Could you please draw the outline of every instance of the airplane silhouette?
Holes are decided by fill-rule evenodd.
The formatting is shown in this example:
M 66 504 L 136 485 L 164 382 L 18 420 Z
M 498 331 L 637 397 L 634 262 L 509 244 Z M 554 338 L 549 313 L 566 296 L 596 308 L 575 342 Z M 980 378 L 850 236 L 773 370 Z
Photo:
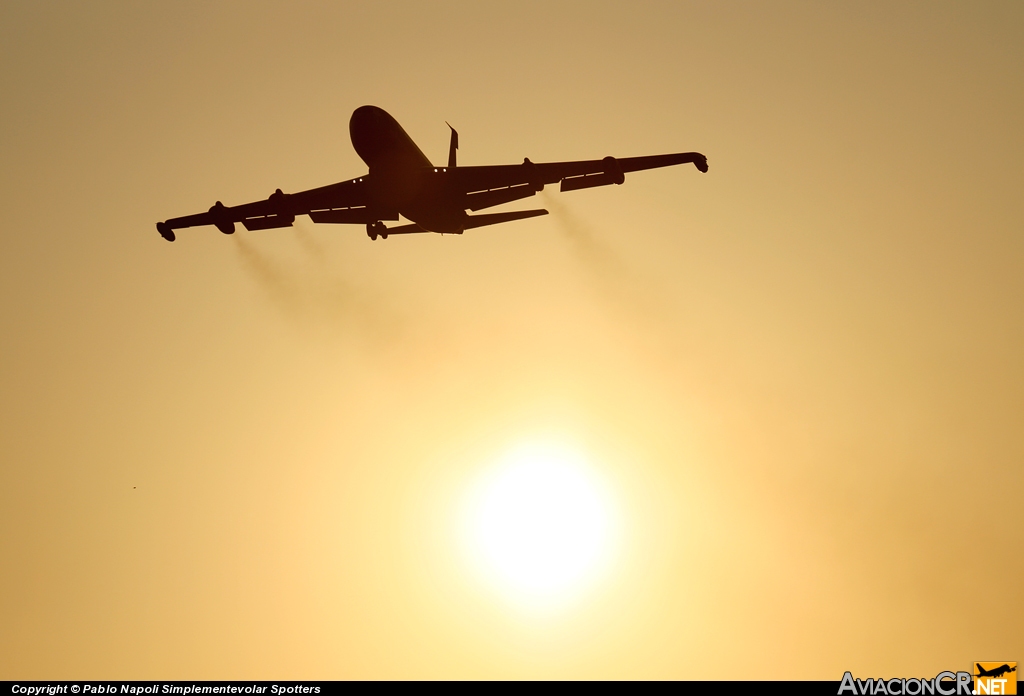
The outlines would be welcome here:
M 521 164 L 457 167 L 458 133 L 449 125 L 451 136 L 447 167 L 435 167 L 391 115 L 376 106 L 362 106 L 355 110 L 348 124 L 353 147 L 369 168 L 369 172 L 357 178 L 289 195 L 278 189 L 265 200 L 231 207 L 218 202 L 207 211 L 156 223 L 161 237 L 174 242 L 176 229 L 212 225 L 225 234 L 232 234 L 238 221 L 249 231 L 291 227 L 297 215 L 307 215 L 315 223 L 364 224 L 371 240 L 397 234 L 421 233 L 462 234 L 465 230 L 548 214 L 542 209 L 469 215 L 466 210 L 477 211 L 535 195 L 548 184 L 560 183 L 561 192 L 623 183 L 626 173 L 692 162 L 701 172 L 708 172 L 707 158 L 698 152 L 568 162 L 534 163 L 527 158 Z M 413 223 L 388 228 L 383 221 L 398 221 L 401 214 Z
M 1007 673 L 1016 671 L 1016 667 L 1010 667 L 1007 663 L 990 670 L 986 670 L 978 665 L 978 674 L 974 675 L 980 677 L 992 677 L 997 678 Z

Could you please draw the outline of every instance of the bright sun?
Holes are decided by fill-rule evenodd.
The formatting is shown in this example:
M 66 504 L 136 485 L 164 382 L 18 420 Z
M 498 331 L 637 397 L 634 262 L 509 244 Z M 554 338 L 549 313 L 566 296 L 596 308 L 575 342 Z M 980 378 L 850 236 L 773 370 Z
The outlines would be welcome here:
M 473 489 L 467 508 L 466 529 L 472 557 L 485 573 L 515 599 L 537 605 L 564 599 L 593 580 L 608 559 L 613 546 L 614 522 L 609 499 L 599 481 L 580 454 L 566 447 L 546 443 L 521 446 L 510 451 Z

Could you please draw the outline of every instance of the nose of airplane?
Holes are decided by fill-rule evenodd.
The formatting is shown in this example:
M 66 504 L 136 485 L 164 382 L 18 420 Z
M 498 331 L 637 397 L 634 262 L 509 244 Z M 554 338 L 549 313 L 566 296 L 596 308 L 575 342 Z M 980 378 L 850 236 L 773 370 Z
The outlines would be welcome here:
M 360 135 L 385 130 L 395 122 L 394 118 L 381 108 L 370 105 L 358 107 L 353 113 L 350 120 L 350 134 L 354 138 Z
M 381 120 L 382 118 L 387 118 L 390 116 L 384 110 L 378 107 L 370 105 L 365 105 L 358 108 L 353 112 L 350 123 L 353 124 L 359 124 L 368 123 Z
M 368 165 L 386 145 L 387 134 L 393 129 L 394 119 L 385 111 L 378 107 L 370 105 L 358 107 L 352 114 L 349 125 L 351 141 L 357 152 Z

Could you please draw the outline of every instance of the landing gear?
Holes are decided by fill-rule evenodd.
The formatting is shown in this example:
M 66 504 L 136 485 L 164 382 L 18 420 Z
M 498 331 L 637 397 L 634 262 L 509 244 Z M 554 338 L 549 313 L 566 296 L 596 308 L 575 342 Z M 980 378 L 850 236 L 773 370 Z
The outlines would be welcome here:
M 378 221 L 376 222 L 367 224 L 366 229 L 367 229 L 367 233 L 371 240 L 376 240 L 379 235 L 383 239 L 387 239 L 388 234 L 387 228 L 383 222 Z

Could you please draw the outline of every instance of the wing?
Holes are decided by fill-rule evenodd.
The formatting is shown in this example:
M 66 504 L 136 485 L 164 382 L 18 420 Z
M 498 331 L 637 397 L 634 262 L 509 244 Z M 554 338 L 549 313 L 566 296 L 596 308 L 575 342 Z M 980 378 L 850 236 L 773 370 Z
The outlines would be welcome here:
M 206 212 L 171 219 L 157 224 L 157 229 L 166 240 L 174 241 L 174 230 L 191 227 L 213 225 L 226 234 L 232 234 L 236 223 L 240 222 L 248 230 L 268 229 L 292 226 L 296 215 L 308 214 L 314 222 L 363 224 L 383 219 L 377 212 L 370 210 L 366 176 L 318 188 L 292 194 L 285 194 L 279 189 L 265 200 L 234 206 L 225 206 L 219 201 Z
M 560 183 L 560 191 L 568 191 L 606 185 L 623 183 L 626 173 L 687 163 L 692 163 L 702 172 L 708 172 L 707 158 L 702 153 L 690 152 L 672 154 L 623 158 L 606 157 L 600 160 L 546 163 L 534 163 L 527 159 L 520 165 L 475 166 L 459 167 L 453 171 L 462 192 L 466 194 L 470 209 L 476 210 L 530 195 L 549 184 Z M 515 196 L 517 189 L 522 189 L 521 195 Z

